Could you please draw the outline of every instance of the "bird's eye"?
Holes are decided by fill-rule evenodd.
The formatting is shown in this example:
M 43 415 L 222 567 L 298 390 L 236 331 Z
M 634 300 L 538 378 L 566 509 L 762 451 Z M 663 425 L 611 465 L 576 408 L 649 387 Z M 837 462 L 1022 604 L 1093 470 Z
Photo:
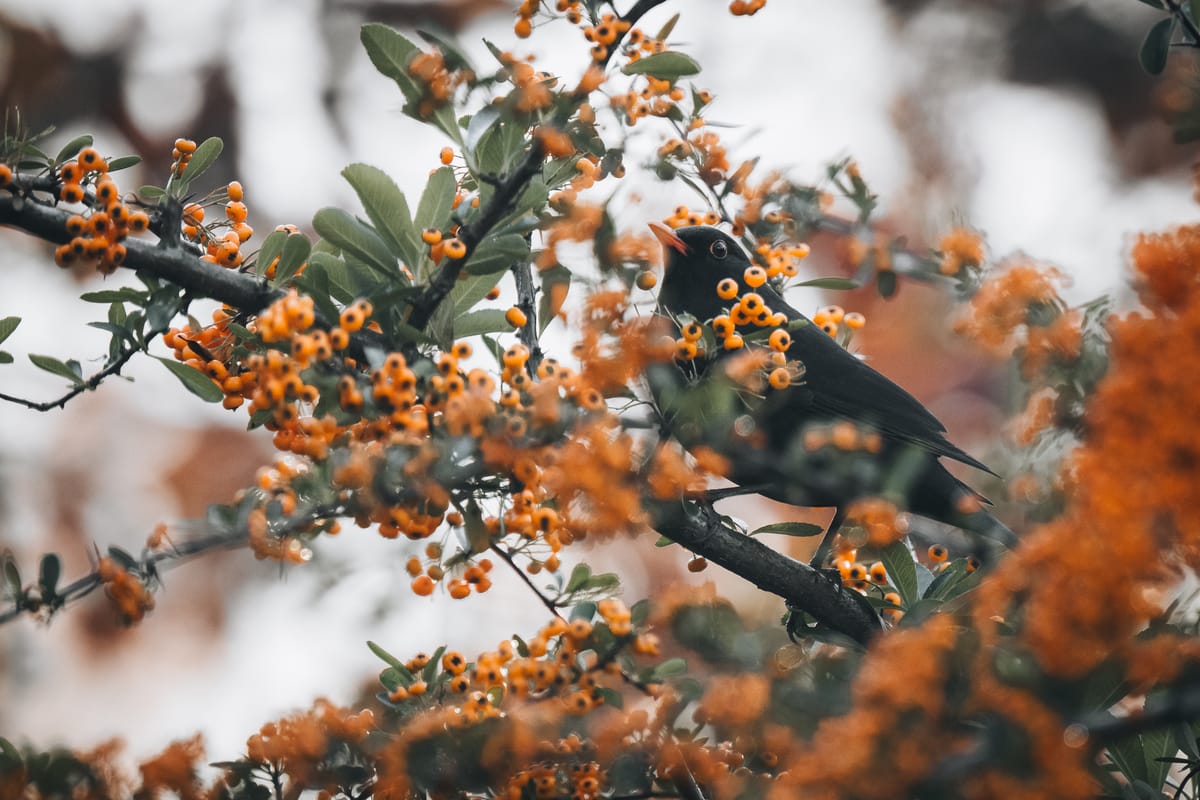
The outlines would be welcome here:
M 728 253 L 728 248 L 725 242 L 718 239 L 710 247 L 710 251 L 711 255 L 718 259 L 723 259 L 727 257 Z

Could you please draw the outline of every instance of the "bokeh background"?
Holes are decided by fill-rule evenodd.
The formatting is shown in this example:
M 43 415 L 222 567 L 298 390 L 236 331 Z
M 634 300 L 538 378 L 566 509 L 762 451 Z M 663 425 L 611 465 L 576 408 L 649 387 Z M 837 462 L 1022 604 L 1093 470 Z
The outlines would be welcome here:
M 1133 235 L 1193 220 L 1191 148 L 1175 145 L 1165 119 L 1190 76 L 1173 70 L 1156 82 L 1137 65 L 1137 45 L 1158 14 L 1135 0 L 845 0 L 821 3 L 773 0 L 753 18 L 731 18 L 720 0 L 675 0 L 642 20 L 650 32 L 681 11 L 672 41 L 705 66 L 695 82 L 717 95 L 708 120 L 734 125 L 721 131 L 734 161 L 755 156 L 799 181 L 818 182 L 829 162 L 852 155 L 881 201 L 881 226 L 921 249 L 957 224 L 982 230 L 994 261 L 1019 254 L 1056 264 L 1074 279 L 1067 295 L 1078 302 L 1108 291 L 1124 299 L 1123 267 Z M 502 0 L 403 2 L 284 0 L 198 0 L 184 5 L 141 0 L 0 0 L 0 105 L 30 131 L 56 125 L 47 150 L 88 131 L 106 155 L 140 154 L 144 162 L 122 187 L 163 181 L 175 137 L 223 137 L 226 153 L 210 175 L 214 183 L 242 181 L 258 238 L 279 223 L 306 224 L 321 206 L 358 207 L 338 171 L 355 160 L 381 166 L 413 197 L 445 144 L 442 135 L 402 115 L 397 88 L 374 71 L 358 45 L 358 27 L 367 20 L 454 33 L 479 65 L 490 63 L 481 39 L 536 56 L 539 68 L 576 77 L 587 61 L 579 31 L 560 22 L 519 43 L 512 34 L 513 5 Z M 484 599 L 414 598 L 402 567 L 410 549 L 354 528 L 317 546 L 315 561 L 299 568 L 255 561 L 245 552 L 215 554 L 167 573 L 156 611 L 136 629 L 120 629 L 103 597 L 92 597 L 44 626 L 26 618 L 0 628 L 0 737 L 85 748 L 119 735 L 135 757 L 148 756 L 171 739 L 204 732 L 212 759 L 233 757 L 262 722 L 324 696 L 347 702 L 379 667 L 364 643 L 369 638 L 404 656 L 445 643 L 472 653 L 542 621 L 544 611 L 514 578 L 501 575 Z M 183 536 L 208 503 L 227 501 L 272 456 L 268 433 L 244 431 L 244 416 L 195 402 L 159 364 L 143 358 L 98 391 L 45 414 L 0 405 L 0 547 L 12 550 L 28 575 L 46 550 L 62 554 L 68 580 L 86 570 L 95 551 L 114 543 L 136 552 L 157 522 L 170 521 Z M 834 299 L 869 316 L 856 347 L 932 407 L 966 448 L 986 456 L 1003 428 L 1006 365 L 951 340 L 949 300 L 924 287 L 907 286 L 887 304 L 863 292 Z M 44 401 L 64 391 L 60 380 L 34 369 L 25 354 L 42 353 L 92 363 L 105 352 L 106 335 L 85 325 L 104 311 L 77 299 L 103 282 L 98 276 L 57 270 L 47 244 L 0 229 L 0 315 L 25 318 L 6 346 L 18 359 L 0 371 L 2 391 Z M 781 609 L 715 569 L 690 577 L 679 549 L 655 550 L 648 539 L 613 544 L 588 554 L 595 569 L 620 571 L 630 601 L 665 581 L 714 579 L 766 618 Z M 620 223 L 632 229 L 696 198 L 635 168 L 669 133 L 646 120 L 629 143 L 631 168 L 612 207 Z M 729 509 L 751 522 L 825 517 L 742 499 Z M 837 243 L 817 241 L 809 264 L 814 276 L 838 270 Z M 555 324 L 550 345 L 566 349 L 570 334 Z M 796 299 L 806 311 L 830 300 L 813 293 Z M 119 273 L 104 285 L 133 282 Z

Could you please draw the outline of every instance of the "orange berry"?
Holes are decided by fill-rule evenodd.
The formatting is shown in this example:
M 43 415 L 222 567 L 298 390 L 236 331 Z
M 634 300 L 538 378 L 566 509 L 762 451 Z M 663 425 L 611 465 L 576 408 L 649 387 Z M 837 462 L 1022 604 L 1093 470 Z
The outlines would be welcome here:
M 241 183 L 237 181 L 232 181 L 227 186 L 227 193 L 230 200 L 238 202 L 242 201 L 244 198 L 244 191 Z
M 532 29 L 532 24 L 529 18 L 522 17 L 515 22 L 514 31 L 517 37 L 522 38 L 527 38 L 531 35 Z
M 944 545 L 937 544 L 929 546 L 928 553 L 929 560 L 935 563 L 941 563 L 947 560 L 948 556 L 948 550 Z
M 70 161 L 61 165 L 60 170 L 60 176 L 63 182 L 71 184 L 79 183 L 83 175 L 83 171 L 80 165 L 75 161 Z
M 66 222 L 66 229 L 69 235 L 73 237 L 78 237 L 82 235 L 87 228 L 87 222 L 85 218 L 79 215 L 71 215 Z
M 462 258 L 466 255 L 467 249 L 466 244 L 457 238 L 452 238 L 444 242 L 444 251 L 446 256 L 452 259 L 458 259 Z
M 787 330 L 780 328 L 773 331 L 768 340 L 768 344 L 773 351 L 780 352 L 784 352 L 790 347 L 791 339 L 790 335 Z
M 0 189 L 8 187 L 13 181 L 14 173 L 11 167 L 6 164 L 0 164 Z
M 225 209 L 226 216 L 231 222 L 238 223 L 242 223 L 246 220 L 248 213 L 246 205 L 239 201 L 231 201 L 226 204 Z
M 421 233 L 422 241 L 432 246 L 442 241 L 443 235 L 440 230 L 433 228 L 426 228 Z
M 726 337 L 724 341 L 724 348 L 727 350 L 732 350 L 741 349 L 744 345 L 744 341 L 741 335 L 735 333 Z
M 696 556 L 688 561 L 687 568 L 689 572 L 697 573 L 705 570 L 707 566 L 707 562 L 705 558 L 701 556 Z
M 191 154 L 197 149 L 197 145 L 195 141 L 189 139 L 179 138 L 174 142 L 174 148 L 184 154 Z
M 80 203 L 84 198 L 84 189 L 77 183 L 68 183 L 63 186 L 60 191 L 60 198 L 63 202 L 70 203 Z
M 490 289 L 485 297 L 485 299 L 490 301 L 498 299 L 500 295 L 500 290 L 498 287 L 494 287 Z
M 836 337 L 838 333 L 838 325 L 831 321 L 821 324 L 821 330 L 832 338 Z
M 123 263 L 126 257 L 127 253 L 125 245 L 119 242 L 115 242 L 107 246 L 104 258 L 105 261 L 115 266 Z
M 791 384 L 791 375 L 789 370 L 785 367 L 778 367 L 771 371 L 768 379 L 771 387 L 778 390 L 786 389 Z
M 450 147 L 443 147 L 440 152 L 439 156 L 440 160 L 443 165 L 449 165 L 453 162 L 454 152 Z
M 638 272 L 635 282 L 636 286 L 640 289 L 647 291 L 654 288 L 658 282 L 656 274 L 648 270 Z
M 835 323 L 840 323 L 845 316 L 844 308 L 836 305 L 829 305 L 821 309 L 816 313 L 826 319 Z
M 508 309 L 505 315 L 506 321 L 515 328 L 519 328 L 524 327 L 528 321 L 527 315 L 519 308 L 514 306 Z
M 725 278 L 720 281 L 717 286 L 717 293 L 720 298 L 724 300 L 731 300 L 738 295 L 738 282 L 731 278 Z
M 77 156 L 78 163 L 85 172 L 96 171 L 107 171 L 107 164 L 98 151 L 92 147 L 85 147 Z
M 360 309 L 353 306 L 344 309 L 341 313 L 339 319 L 340 328 L 349 333 L 353 333 L 359 331 L 363 327 L 364 321 L 364 317 Z M 335 349 L 342 349 L 335 346 Z
M 761 266 L 751 266 L 745 270 L 743 278 L 747 285 L 752 288 L 758 288 L 767 282 L 767 272 Z
M 692 322 L 683 326 L 681 333 L 684 339 L 689 342 L 695 342 L 702 338 L 703 334 L 703 327 L 697 322 Z
M 683 339 L 676 340 L 675 359 L 683 361 L 689 361 L 695 358 L 698 354 L 698 348 L 696 342 Z
M 855 330 L 860 329 L 865 326 L 866 322 L 865 316 L 862 313 L 855 312 L 846 313 L 843 319 L 844 323 L 850 328 Z

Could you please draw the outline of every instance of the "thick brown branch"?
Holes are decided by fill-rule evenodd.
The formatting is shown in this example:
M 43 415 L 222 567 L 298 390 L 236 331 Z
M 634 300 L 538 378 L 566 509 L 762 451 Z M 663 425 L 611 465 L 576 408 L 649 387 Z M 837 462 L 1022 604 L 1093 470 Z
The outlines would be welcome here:
M 791 607 L 805 611 L 818 621 L 862 644 L 868 643 L 881 630 L 879 620 L 852 597 L 847 589 L 805 564 L 789 558 L 753 538 L 729 528 L 710 507 L 675 503 L 662 503 L 652 508 L 655 529 L 679 544 L 751 582 L 759 588 L 784 598 Z

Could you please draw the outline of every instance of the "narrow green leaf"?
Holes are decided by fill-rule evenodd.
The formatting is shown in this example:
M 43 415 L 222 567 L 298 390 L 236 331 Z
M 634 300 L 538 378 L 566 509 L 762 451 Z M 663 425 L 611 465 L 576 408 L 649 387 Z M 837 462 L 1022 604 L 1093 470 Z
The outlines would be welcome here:
M 309 256 L 311 249 L 311 243 L 303 233 L 296 233 L 287 236 L 276 269 L 273 285 L 277 287 L 286 285 Z
M 360 38 L 370 60 L 380 73 L 396 82 L 410 105 L 418 102 L 421 96 L 421 91 L 407 71 L 408 64 L 420 48 L 390 27 L 377 23 L 370 23 L 363 26 L 360 31 Z
M 886 569 L 890 581 L 901 596 L 903 604 L 906 608 L 920 600 L 916 572 L 912 555 L 904 542 L 897 541 L 881 552 L 880 558 Z
M 1161 791 L 1171 767 L 1171 763 L 1165 760 L 1174 755 L 1178 750 L 1170 731 L 1164 728 L 1144 732 L 1141 736 L 1147 772 L 1147 781 L 1157 794 Z
M 10 352 L 0 350 L 0 364 L 10 364 L 14 362 L 14 358 Z
M 811 279 L 792 285 L 802 287 L 809 287 L 836 290 L 849 290 L 859 288 L 860 284 L 856 281 L 852 279 L 837 277 L 824 277 L 820 278 Z
M 447 305 L 452 308 L 454 316 L 460 316 L 473 309 L 501 279 L 503 273 L 493 273 L 489 275 L 471 275 L 457 282 L 448 299 Z
M 4 575 L 7 583 L 9 591 L 14 598 L 20 597 L 22 592 L 22 583 L 19 569 L 16 564 L 15 560 L 9 552 L 3 552 L 3 561 Z
M 183 180 L 189 183 L 197 178 L 210 168 L 220 155 L 223 149 L 223 141 L 217 137 L 210 137 L 199 144 L 193 153 L 182 175 Z
M 379 645 L 372 641 L 368 640 L 367 643 L 368 648 L 379 658 L 393 668 L 403 668 L 407 671 L 404 663 L 384 649 Z
M 1139 52 L 1139 60 L 1142 66 L 1149 74 L 1158 75 L 1164 70 L 1168 59 L 1171 39 L 1174 32 L 1175 18 L 1171 16 L 1161 20 L 1152 27 L 1145 38 Z
M 61 573 L 61 562 L 58 556 L 52 552 L 43 556 L 40 564 L 39 579 L 39 586 L 44 600 L 53 597 L 57 594 L 57 586 Z
M 564 589 L 564 593 L 570 593 L 578 590 L 583 587 L 591 576 L 591 572 L 590 568 L 587 564 L 581 563 L 575 566 L 570 576 Z
M 753 536 L 766 533 L 771 534 L 781 534 L 796 537 L 809 537 L 824 534 L 824 526 L 809 523 L 795 522 L 781 522 L 766 525 L 756 529 L 749 534 Z
M 447 648 L 445 645 L 441 645 L 432 655 L 428 663 L 423 669 L 421 675 L 422 679 L 428 683 L 432 681 L 441 668 L 441 659 Z
M 692 58 L 682 53 L 674 51 L 667 51 L 638 59 L 623 66 L 621 71 L 626 75 L 647 74 L 662 80 L 674 81 L 681 77 L 694 75 L 699 73 L 701 69 L 699 64 Z
M 677 543 L 675 541 L 665 536 L 660 536 L 655 543 L 655 547 L 661 548 L 671 546 Z
M 404 263 L 411 266 L 416 264 L 420 253 L 419 233 L 413 224 L 408 204 L 404 194 L 390 177 L 379 168 L 357 162 L 346 167 L 341 173 L 355 190 L 375 230 L 385 241 L 397 257 Z
M 684 674 L 687 670 L 686 661 L 680 657 L 673 657 L 662 662 L 654 668 L 652 674 L 654 678 L 660 679 L 674 675 Z
M 396 279 L 400 274 L 395 257 L 381 238 L 374 230 L 360 220 L 337 208 L 328 207 L 318 211 L 313 217 L 313 227 L 323 237 L 344 251 L 357 257 L 369 266 L 376 269 L 390 280 Z
M 457 185 L 451 167 L 443 165 L 431 175 L 419 202 L 414 219 L 414 227 L 418 231 L 428 228 L 443 229 L 449 221 Z
M 108 170 L 110 173 L 120 171 L 129 168 L 138 164 L 142 161 L 141 157 L 134 155 L 116 157 L 108 162 Z
M 505 319 L 505 311 L 498 309 L 481 309 L 466 313 L 454 320 L 453 327 L 453 337 L 457 339 L 489 333 L 508 332 L 513 328 Z
M 0 320 L 0 343 L 6 340 L 16 329 L 19 325 L 21 321 L 21 317 L 10 316 Z
M 286 231 L 276 230 L 269 234 L 263 242 L 256 257 L 255 264 L 256 276 L 262 278 L 274 260 L 281 255 L 283 247 L 289 235 Z
M 143 306 L 147 301 L 147 293 L 130 288 L 116 290 L 105 290 L 84 293 L 79 298 L 85 302 L 110 304 L 114 303 L 131 302 Z
M 677 11 L 660 29 L 654 38 L 658 41 L 665 41 L 672 33 L 680 18 L 680 15 Z
M 66 378 L 76 385 L 80 385 L 83 383 L 82 376 L 74 370 L 67 364 L 56 358 L 44 355 L 30 354 L 29 358 L 31 362 L 41 369 L 46 371 Z
M 171 359 L 155 357 L 161 362 L 173 373 L 188 390 L 206 402 L 220 402 L 224 396 L 222 390 L 205 374 L 183 363 Z
M 160 199 L 166 195 L 166 191 L 160 187 L 152 185 L 144 185 L 137 190 L 137 195 L 148 201 Z
M 466 272 L 475 275 L 484 275 L 509 269 L 516 263 L 529 258 L 530 251 L 529 244 L 524 236 L 517 234 L 504 234 L 496 236 L 488 236 L 474 251 L 464 267 Z
M 64 145 L 54 159 L 53 166 L 57 166 L 75 157 L 83 148 L 93 145 L 93 136 L 86 134 L 75 137 Z

